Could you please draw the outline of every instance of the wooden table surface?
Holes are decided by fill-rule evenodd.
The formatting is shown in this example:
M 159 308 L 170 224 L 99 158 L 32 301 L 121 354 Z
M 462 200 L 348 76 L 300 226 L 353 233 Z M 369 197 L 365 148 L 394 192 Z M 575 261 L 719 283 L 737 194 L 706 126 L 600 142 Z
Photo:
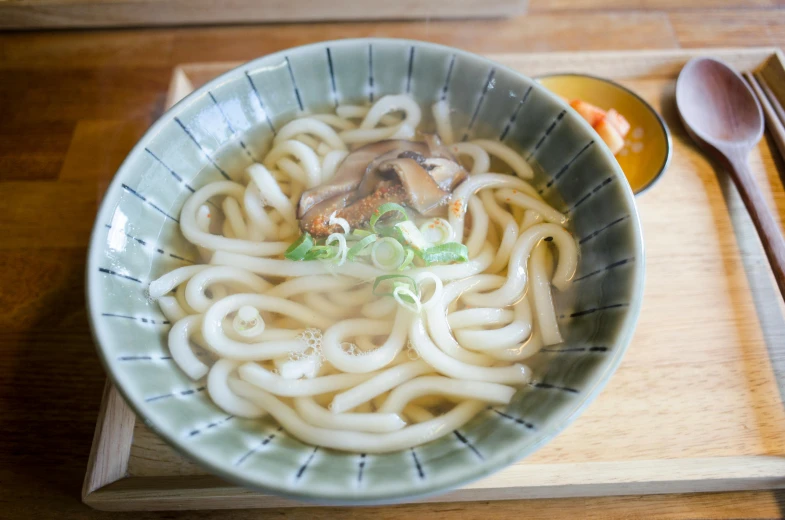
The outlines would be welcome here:
M 181 62 L 244 60 L 288 47 L 325 39 L 372 36 L 407 37 L 457 46 L 478 53 L 525 51 L 655 49 L 733 46 L 785 46 L 785 3 L 777 0 L 532 0 L 527 16 L 504 20 L 428 22 L 376 22 L 62 32 L 0 33 L 0 518 L 94 519 L 111 517 L 142 519 L 194 518 L 258 519 L 266 517 L 384 519 L 427 514 L 430 518 L 480 518 L 490 520 L 522 515 L 529 519 L 561 517 L 570 518 L 652 517 L 665 518 L 779 518 L 785 516 L 785 491 L 419 505 L 363 509 L 315 508 L 289 510 L 111 514 L 94 511 L 79 503 L 79 495 L 105 376 L 97 358 L 88 328 L 84 292 L 84 268 L 89 234 L 100 197 L 119 164 L 148 126 L 161 114 L 172 67 Z

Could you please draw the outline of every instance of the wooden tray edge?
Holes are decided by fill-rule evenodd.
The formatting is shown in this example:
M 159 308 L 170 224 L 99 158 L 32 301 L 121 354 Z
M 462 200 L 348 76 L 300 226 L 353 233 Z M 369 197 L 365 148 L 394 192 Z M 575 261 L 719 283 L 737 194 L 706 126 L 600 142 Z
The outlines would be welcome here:
M 635 461 L 619 463 L 595 463 L 527 466 L 523 472 L 541 477 L 546 476 L 547 484 L 531 487 L 523 491 L 500 486 L 475 485 L 431 498 L 406 503 L 486 501 L 523 499 L 563 498 L 730 491 L 743 491 L 785 488 L 785 458 L 776 456 L 721 457 L 722 464 L 718 465 L 717 458 L 689 459 L 677 459 L 661 461 Z M 95 509 L 113 511 L 188 509 L 217 509 L 311 507 L 321 504 L 300 502 L 255 492 L 208 475 L 175 477 L 132 477 L 116 480 L 87 495 L 83 501 Z M 587 475 L 590 471 L 596 482 L 568 482 L 571 474 Z M 647 482 L 640 481 L 642 474 L 646 476 Z

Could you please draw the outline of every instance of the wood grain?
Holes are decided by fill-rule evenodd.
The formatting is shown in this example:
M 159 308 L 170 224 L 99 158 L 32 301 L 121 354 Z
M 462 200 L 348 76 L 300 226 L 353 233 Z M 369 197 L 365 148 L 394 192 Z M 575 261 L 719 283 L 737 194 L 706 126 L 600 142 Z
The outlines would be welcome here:
M 404 0 L 396 2 L 370 2 L 366 0 L 342 0 L 338 2 L 321 2 L 309 0 L 235 0 L 228 4 L 205 0 L 105 0 L 100 2 L 81 0 L 20 0 L 6 5 L 0 4 L 0 28 L 96 27 L 220 23 L 276 22 L 297 21 L 410 19 L 425 18 L 480 18 L 509 16 L 525 12 L 526 0 L 496 0 L 490 4 L 472 0 L 441 0 L 437 2 L 425 2 L 417 0 Z
M 714 42 L 720 41 L 729 46 L 749 46 L 751 41 L 755 41 L 756 45 L 784 47 L 785 41 L 785 10 L 714 10 L 712 11 L 672 12 L 669 16 L 676 37 L 681 47 L 702 47 L 715 45 Z
M 511 53 L 535 50 L 625 49 L 631 41 L 634 48 L 671 49 L 678 47 L 785 46 L 779 0 L 531 0 L 531 15 L 506 20 L 425 22 L 327 23 L 250 26 L 1 33 L 0 43 L 0 188 L 8 181 L 30 183 L 24 198 L 4 187 L 0 219 L 0 245 L 10 235 L 17 242 L 0 249 L 0 432 L 0 516 L 11 519 L 54 518 L 67 520 L 112 518 L 149 519 L 367 518 L 504 519 L 524 515 L 528 518 L 782 518 L 785 493 L 778 491 L 407 505 L 398 507 L 277 509 L 254 511 L 102 513 L 80 503 L 80 494 L 105 376 L 95 353 L 85 314 L 84 283 L 85 242 L 94 215 L 71 204 L 71 214 L 60 207 L 76 191 L 92 209 L 102 188 L 96 177 L 109 180 L 114 172 L 92 164 L 116 164 L 121 146 L 114 147 L 107 160 L 99 133 L 81 131 L 78 140 L 73 133 L 82 122 L 133 122 L 155 119 L 163 110 L 172 68 L 180 61 L 244 60 L 272 50 L 328 38 L 372 35 L 420 38 L 481 52 Z M 785 359 L 775 347 L 785 342 L 774 330 L 782 320 L 781 307 L 771 305 L 772 273 L 760 268 L 760 246 L 754 234 L 736 234 L 728 219 L 748 218 L 727 179 L 720 183 L 704 158 L 693 150 L 673 158 L 680 167 L 697 169 L 678 178 L 692 189 L 703 184 L 715 228 L 701 215 L 700 228 L 711 236 L 722 234 L 721 250 L 739 251 L 733 260 L 711 261 L 705 269 L 728 272 L 728 280 L 715 292 L 724 308 L 734 307 L 738 327 L 724 323 L 715 334 L 711 309 L 702 310 L 694 325 L 712 333 L 685 351 L 695 365 L 715 351 L 714 342 L 723 334 L 747 339 L 736 352 L 723 354 L 724 363 L 741 362 L 737 380 L 756 367 L 761 349 L 771 349 L 770 363 L 775 372 Z M 751 158 L 757 181 L 773 188 L 764 194 L 770 207 L 785 216 L 780 174 L 785 165 L 771 156 L 766 140 Z M 726 422 L 776 433 L 776 418 L 768 415 L 770 387 L 752 381 L 742 398 L 756 404 L 755 411 Z M 729 451 L 748 444 L 752 452 L 772 445 L 767 437 L 750 433 L 733 438 L 720 433 L 721 443 L 706 452 Z M 686 203 L 678 192 L 672 197 L 656 188 L 643 196 L 641 210 L 656 221 L 649 205 Z M 673 438 L 691 438 L 691 432 L 680 430 L 663 403 L 653 410 L 657 428 L 666 428 Z M 668 286 L 676 291 L 687 282 L 687 296 L 701 290 L 701 282 L 682 273 Z M 611 416 L 619 402 L 597 402 L 587 417 Z M 36 223 L 21 230 L 6 222 L 8 214 L 25 215 Z M 80 167 L 92 177 L 81 181 L 62 181 L 57 172 L 77 174 Z M 585 449 L 584 457 L 600 457 L 610 448 L 599 442 Z M 706 255 L 698 254 L 689 269 L 700 273 Z M 678 340 L 683 329 L 667 330 L 666 343 Z M 656 82 L 633 85 L 655 96 Z M 745 287 L 753 294 L 752 301 L 732 296 Z M 691 450 L 707 439 L 707 428 L 700 430 Z M 644 340 L 664 327 L 651 326 L 639 336 Z M 749 364 L 743 350 L 750 344 L 756 353 Z M 668 239 L 654 235 L 647 238 L 652 247 Z M 587 65 L 573 59 L 568 66 L 587 71 Z M 638 445 L 647 444 L 642 430 L 636 431 Z M 636 75 L 636 67 L 626 66 L 628 79 Z M 647 301 L 656 304 L 649 281 Z M 634 410 L 637 403 L 623 403 L 622 410 Z M 672 72 L 660 61 L 661 77 Z M 33 201 L 46 201 L 44 205 L 23 209 Z M 749 55 L 736 65 L 749 67 Z M 49 241 L 64 247 L 41 248 Z M 688 411 L 698 414 L 702 410 L 693 404 Z M 642 381 L 624 390 L 646 387 Z M 38 185 L 43 195 L 31 195 Z M 55 223 L 56 234 L 45 229 Z M 81 189 L 66 185 L 83 182 Z

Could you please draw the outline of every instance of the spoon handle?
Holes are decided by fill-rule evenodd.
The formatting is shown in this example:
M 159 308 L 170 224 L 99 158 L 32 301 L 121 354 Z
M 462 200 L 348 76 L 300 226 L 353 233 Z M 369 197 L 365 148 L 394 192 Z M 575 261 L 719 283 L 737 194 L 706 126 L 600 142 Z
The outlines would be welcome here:
M 752 176 L 747 164 L 746 157 L 735 157 L 730 160 L 731 175 L 758 233 L 778 286 L 784 299 L 785 297 L 785 240 L 780 232 L 779 226 L 769 209 L 756 182 Z

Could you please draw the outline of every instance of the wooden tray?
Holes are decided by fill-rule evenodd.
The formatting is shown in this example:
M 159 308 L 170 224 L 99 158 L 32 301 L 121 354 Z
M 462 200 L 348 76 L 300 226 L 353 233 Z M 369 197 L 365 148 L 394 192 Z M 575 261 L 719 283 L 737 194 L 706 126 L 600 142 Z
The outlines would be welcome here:
M 572 426 L 528 459 L 462 489 L 428 500 L 435 502 L 766 489 L 785 487 L 785 411 L 781 394 L 785 376 L 785 311 L 749 217 L 725 173 L 716 173 L 709 162 L 689 142 L 675 114 L 673 94 L 676 75 L 686 61 L 696 55 L 714 54 L 742 70 L 782 66 L 780 52 L 773 49 L 729 49 L 725 50 L 503 55 L 491 57 L 528 75 L 562 71 L 584 72 L 615 78 L 647 99 L 663 114 L 673 133 L 674 154 L 669 170 L 655 186 L 638 198 L 647 252 L 647 279 L 642 315 L 628 354 L 603 393 Z M 175 453 L 136 418 L 113 387 L 107 383 L 83 490 L 83 502 L 101 510 L 195 509 L 304 506 L 293 501 L 249 491 L 215 478 Z M 785 216 L 785 194 L 779 173 L 783 161 L 774 158 L 766 138 L 750 156 L 750 164 L 770 206 L 781 219 Z M 188 64 L 175 68 L 169 98 L 169 105 L 236 63 Z

